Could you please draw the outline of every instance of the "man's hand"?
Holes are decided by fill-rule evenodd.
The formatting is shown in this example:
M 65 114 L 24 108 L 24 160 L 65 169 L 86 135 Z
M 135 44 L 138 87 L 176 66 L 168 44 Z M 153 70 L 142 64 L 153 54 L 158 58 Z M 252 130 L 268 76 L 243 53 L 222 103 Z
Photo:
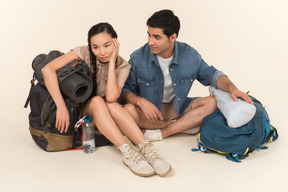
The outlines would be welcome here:
M 248 103 L 253 105 L 253 102 L 249 96 L 245 93 L 239 90 L 238 89 L 228 78 L 227 76 L 221 76 L 217 81 L 217 87 L 224 91 L 229 92 L 232 99 L 237 102 L 238 100 L 239 97 Z
M 237 102 L 238 100 L 238 98 L 240 98 L 247 102 L 248 103 L 253 105 L 253 102 L 249 96 L 245 93 L 237 89 L 233 90 L 230 94 L 231 98 L 235 101 Z
M 140 102 L 139 100 L 139 104 L 138 106 L 144 115 L 148 120 L 152 122 L 155 121 L 159 120 L 163 120 L 163 117 L 161 113 L 156 106 L 147 100 L 143 98 L 142 98 Z

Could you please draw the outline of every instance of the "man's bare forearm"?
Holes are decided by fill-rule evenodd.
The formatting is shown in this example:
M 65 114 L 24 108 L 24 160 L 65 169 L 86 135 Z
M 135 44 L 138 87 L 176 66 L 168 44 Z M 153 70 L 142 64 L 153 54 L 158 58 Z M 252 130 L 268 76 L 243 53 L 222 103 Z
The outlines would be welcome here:
M 239 89 L 230 81 L 228 77 L 224 76 L 220 77 L 217 81 L 217 87 L 220 88 L 220 89 L 231 93 L 232 91 L 237 90 Z
M 134 93 L 130 92 L 127 92 L 122 98 L 121 102 L 125 104 L 129 103 L 134 104 L 134 105 L 139 107 L 139 101 L 144 98 L 140 97 Z

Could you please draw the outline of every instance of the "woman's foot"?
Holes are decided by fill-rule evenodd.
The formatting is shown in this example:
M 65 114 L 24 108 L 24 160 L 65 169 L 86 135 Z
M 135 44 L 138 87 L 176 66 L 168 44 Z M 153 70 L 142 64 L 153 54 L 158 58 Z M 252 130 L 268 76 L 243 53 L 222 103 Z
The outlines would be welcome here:
M 139 145 L 138 145 L 140 149 L 140 152 L 144 157 L 150 164 L 154 169 L 157 175 L 161 176 L 165 176 L 171 171 L 171 167 L 170 164 L 160 157 L 160 156 L 157 152 L 152 143 L 147 142 L 149 141 L 144 141 L 144 142 Z
M 117 148 L 122 152 L 123 157 L 122 158 L 123 164 L 130 168 L 131 171 L 135 174 L 139 176 L 145 176 L 143 177 L 154 175 L 155 173 L 154 169 L 139 152 L 127 138 L 128 141 Z

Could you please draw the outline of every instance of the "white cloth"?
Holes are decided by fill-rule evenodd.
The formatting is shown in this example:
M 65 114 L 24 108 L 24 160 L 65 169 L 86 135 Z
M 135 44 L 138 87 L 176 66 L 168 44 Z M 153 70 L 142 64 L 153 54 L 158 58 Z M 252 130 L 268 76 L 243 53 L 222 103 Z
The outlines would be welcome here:
M 169 71 L 169 66 L 173 58 L 173 54 L 171 57 L 167 58 L 163 58 L 157 55 L 157 58 L 164 77 L 164 88 L 163 99 L 163 103 L 168 103 L 172 101 L 175 96 L 174 89 L 172 83 L 171 77 Z
M 217 106 L 226 119 L 227 121 L 228 126 L 232 128 L 237 128 L 242 126 L 248 123 L 254 116 L 256 112 L 256 108 L 255 106 L 250 104 L 239 98 L 237 102 L 236 102 L 231 98 L 229 93 L 213 87 L 210 87 L 209 90 L 211 95 L 215 96 L 217 102 Z

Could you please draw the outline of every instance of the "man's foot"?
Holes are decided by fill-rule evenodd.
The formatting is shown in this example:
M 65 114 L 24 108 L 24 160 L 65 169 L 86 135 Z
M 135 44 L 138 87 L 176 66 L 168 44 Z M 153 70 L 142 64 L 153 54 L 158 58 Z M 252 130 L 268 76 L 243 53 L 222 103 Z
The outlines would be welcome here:
M 200 127 L 201 126 L 198 126 L 193 128 L 180 132 L 181 133 L 192 135 L 199 133 Z
M 154 168 L 150 165 L 144 157 L 138 152 L 140 151 L 136 149 L 130 141 L 127 142 L 118 147 L 122 153 L 123 157 L 122 158 L 123 164 L 130 168 L 131 171 L 135 174 L 139 176 L 150 176 L 155 174 Z
M 152 129 L 154 130 L 147 129 L 144 134 L 144 136 L 146 139 L 147 140 L 152 142 L 156 141 L 160 141 L 164 138 L 162 138 L 162 134 L 160 129 Z
M 154 144 L 147 142 L 149 141 L 144 141 L 143 143 L 139 145 L 140 149 L 140 152 L 144 157 L 150 164 L 154 169 L 157 175 L 161 176 L 165 176 L 171 171 L 171 167 L 170 164 L 160 157 L 153 145 Z

